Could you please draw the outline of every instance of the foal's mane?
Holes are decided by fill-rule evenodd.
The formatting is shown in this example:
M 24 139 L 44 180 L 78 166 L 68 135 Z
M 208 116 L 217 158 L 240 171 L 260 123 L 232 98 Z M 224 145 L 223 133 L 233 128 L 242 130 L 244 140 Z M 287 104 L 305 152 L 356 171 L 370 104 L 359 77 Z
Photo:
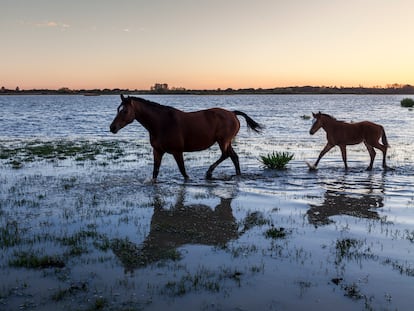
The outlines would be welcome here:
M 337 121 L 338 120 L 334 117 L 328 114 L 322 113 L 319 114 L 322 116 L 327 117 L 333 120 Z
M 341 122 L 341 123 L 345 123 L 346 122 L 342 120 L 338 120 L 334 117 L 328 114 L 322 113 L 320 113 L 320 115 L 328 118 L 334 121 Z
M 164 111 L 178 110 L 175 108 L 170 106 L 162 105 L 158 103 L 142 98 L 139 97 L 129 96 L 125 99 L 130 100 L 132 100 L 137 101 L 144 104 L 145 105 L 157 110 L 161 112 Z

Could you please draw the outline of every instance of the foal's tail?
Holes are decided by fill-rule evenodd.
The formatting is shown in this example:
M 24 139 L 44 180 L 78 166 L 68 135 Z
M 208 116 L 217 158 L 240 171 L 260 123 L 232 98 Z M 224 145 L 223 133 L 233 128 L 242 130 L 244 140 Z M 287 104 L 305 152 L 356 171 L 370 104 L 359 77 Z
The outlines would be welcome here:
M 240 115 L 244 117 L 247 123 L 247 126 L 251 129 L 257 133 L 261 133 L 262 129 L 263 131 L 263 126 L 258 123 L 248 116 L 246 113 L 239 111 L 238 112 L 237 110 L 232 112 L 236 114 L 236 115 Z
M 384 128 L 382 128 L 382 143 L 385 147 L 389 148 L 387 147 L 390 147 L 389 142 L 388 144 L 387 136 L 386 136 Z

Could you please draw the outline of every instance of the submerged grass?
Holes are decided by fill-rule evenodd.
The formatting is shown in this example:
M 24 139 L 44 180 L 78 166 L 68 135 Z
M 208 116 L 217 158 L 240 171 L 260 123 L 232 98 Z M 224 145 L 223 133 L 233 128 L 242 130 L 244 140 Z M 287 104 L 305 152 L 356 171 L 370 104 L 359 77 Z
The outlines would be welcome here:
M 15 259 L 9 260 L 9 265 L 13 267 L 20 267 L 32 269 L 56 268 L 61 268 L 65 267 L 65 263 L 60 257 L 56 256 L 51 256 L 47 255 L 39 256 L 33 253 L 29 252 L 19 252 L 15 254 Z
M 4 248 L 11 247 L 18 244 L 21 241 L 20 234 L 17 221 L 12 221 L 7 223 L 5 227 L 1 227 L 0 230 L 0 248 Z
M 126 143 L 122 141 L 99 141 L 94 142 L 88 141 L 73 141 L 69 140 L 45 141 L 35 140 L 37 141 L 25 142 L 18 145 L 8 146 L 0 145 L 0 159 L 5 160 L 14 168 L 21 168 L 25 162 L 33 162 L 39 160 L 63 160 L 71 158 L 77 161 L 92 161 L 97 160 L 97 156 L 100 155 L 113 160 L 122 157 L 125 153 L 121 145 Z
M 277 228 L 272 226 L 272 227 L 267 230 L 266 229 L 265 236 L 266 238 L 277 239 L 281 239 L 286 237 L 287 233 L 284 227 Z

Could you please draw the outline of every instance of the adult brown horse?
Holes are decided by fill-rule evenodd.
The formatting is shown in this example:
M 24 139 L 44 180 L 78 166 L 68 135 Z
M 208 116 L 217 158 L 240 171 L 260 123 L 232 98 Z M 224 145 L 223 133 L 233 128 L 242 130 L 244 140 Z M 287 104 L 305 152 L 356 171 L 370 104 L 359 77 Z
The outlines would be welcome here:
M 339 146 L 342 154 L 342 158 L 346 169 L 348 168 L 347 163 L 346 146 L 358 144 L 363 142 L 367 148 L 370 155 L 370 163 L 367 170 L 372 170 L 373 164 L 375 158 L 376 152 L 374 148 L 381 150 L 383 154 L 383 160 L 382 165 L 385 170 L 386 168 L 386 154 L 388 146 L 387 138 L 383 126 L 367 121 L 352 123 L 347 123 L 343 121 L 339 121 L 329 115 L 318 112 L 317 114 L 313 113 L 314 121 L 309 133 L 312 135 L 322 128 L 326 131 L 328 142 L 320 153 L 318 158 L 314 165 L 308 163 L 309 169 L 316 169 L 317 166 L 322 157 L 331 149 L 335 146 Z M 380 138 L 382 139 L 382 144 L 378 143 Z
M 153 173 L 153 182 L 157 178 L 162 158 L 165 153 L 173 154 L 183 178 L 188 179 L 184 164 L 183 152 L 189 152 L 200 151 L 208 148 L 216 142 L 218 143 L 222 153 L 220 158 L 210 166 L 206 174 L 206 178 L 211 178 L 213 170 L 224 160 L 230 157 L 235 167 L 237 176 L 241 174 L 238 156 L 231 146 L 232 140 L 238 132 L 240 127 L 240 123 L 236 115 L 242 115 L 246 120 L 248 127 L 257 132 L 261 132 L 262 126 L 256 122 L 243 112 L 237 111 L 230 111 L 219 108 L 214 108 L 193 112 L 184 112 L 172 107 L 162 105 L 140 98 L 120 95 L 122 101 L 119 106 L 117 115 L 110 126 L 110 131 L 115 134 L 122 128 L 127 125 L 136 120 L 150 133 L 150 142 L 153 149 L 154 162 Z

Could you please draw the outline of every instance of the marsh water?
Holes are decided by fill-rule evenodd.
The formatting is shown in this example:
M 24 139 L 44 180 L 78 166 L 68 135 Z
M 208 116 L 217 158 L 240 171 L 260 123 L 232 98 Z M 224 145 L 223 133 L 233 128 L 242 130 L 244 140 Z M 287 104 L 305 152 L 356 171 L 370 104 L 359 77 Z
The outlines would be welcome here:
M 150 183 L 152 171 L 152 154 L 147 131 L 135 121 L 114 136 L 108 130 L 120 101 L 118 96 L 40 96 L 0 96 L 0 227 L 0 310 L 7 310 L 225 310 L 317 310 L 334 308 L 338 310 L 412 310 L 414 282 L 414 111 L 399 106 L 403 96 L 343 95 L 143 96 L 148 99 L 187 111 L 216 107 L 243 111 L 266 127 L 261 135 L 248 131 L 242 118 L 240 131 L 233 144 L 240 159 L 242 176 L 236 178 L 233 165 L 229 159 L 216 168 L 212 180 L 204 180 L 205 171 L 220 155 L 218 145 L 201 152 L 185 154 L 185 165 L 191 180 L 184 182 L 171 155 L 164 156 L 157 184 Z M 381 166 L 382 153 L 378 151 L 373 170 L 368 172 L 369 155 L 363 145 L 348 147 L 348 171 L 344 170 L 339 149 L 334 149 L 323 158 L 317 171 L 309 171 L 305 161 L 314 162 L 327 140 L 322 129 L 313 136 L 309 136 L 313 112 L 322 111 L 347 122 L 370 120 L 384 126 L 390 146 L 386 160 L 391 169 L 384 171 Z M 294 157 L 285 170 L 270 170 L 263 167 L 258 158 L 274 151 L 294 153 Z

